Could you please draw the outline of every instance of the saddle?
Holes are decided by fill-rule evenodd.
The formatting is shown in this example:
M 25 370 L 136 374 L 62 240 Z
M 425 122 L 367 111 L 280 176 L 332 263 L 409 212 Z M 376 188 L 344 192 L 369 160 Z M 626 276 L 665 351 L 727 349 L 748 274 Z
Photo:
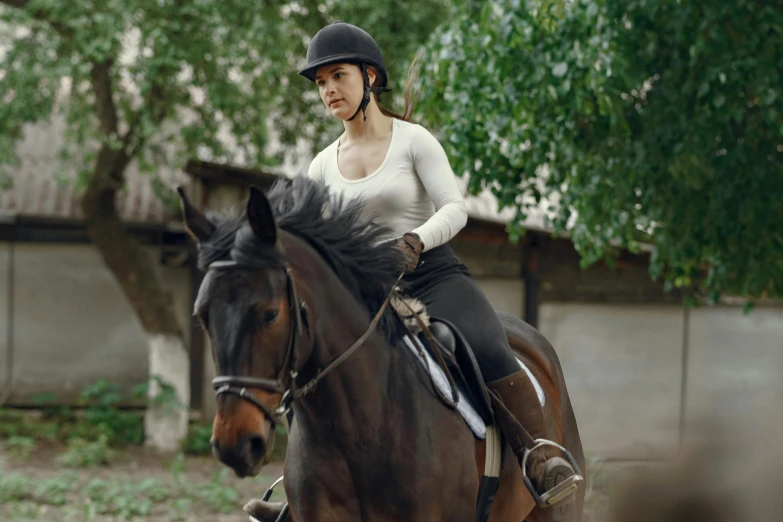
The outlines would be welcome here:
M 492 406 L 485 382 L 471 347 L 457 326 L 445 319 L 428 315 L 425 305 L 417 299 L 403 294 L 397 291 L 393 297 L 390 304 L 408 330 L 417 340 L 416 346 L 408 345 L 415 353 L 423 348 L 444 372 L 449 382 L 459 394 L 459 400 L 464 400 L 479 417 L 484 426 L 494 424 L 494 416 Z M 439 397 L 449 406 L 454 408 L 454 397 L 447 397 L 451 390 L 434 378 L 433 383 L 437 388 L 441 383 Z M 469 412 L 460 411 L 470 427 Z M 422 362 L 432 375 L 433 368 L 423 360 Z M 482 438 L 475 428 L 471 426 L 473 433 Z
M 472 349 L 467 341 L 456 326 L 443 318 L 429 317 L 429 328 L 436 341 L 437 348 L 433 348 L 426 340 L 426 335 L 422 332 L 419 336 L 427 350 L 440 349 L 448 369 L 460 390 L 464 392 L 470 402 L 472 402 L 485 424 L 490 425 L 495 421 L 490 400 L 484 380 Z M 437 357 L 433 352 L 432 356 Z

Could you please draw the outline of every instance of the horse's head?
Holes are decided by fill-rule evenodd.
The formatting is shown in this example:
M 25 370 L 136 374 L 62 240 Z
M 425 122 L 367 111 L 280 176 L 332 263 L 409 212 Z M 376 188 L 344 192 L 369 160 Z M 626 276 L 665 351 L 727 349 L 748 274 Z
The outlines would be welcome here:
M 186 229 L 199 245 L 199 263 L 205 274 L 194 307 L 194 312 L 210 340 L 218 375 L 213 382 L 217 397 L 217 411 L 213 426 L 212 443 L 214 455 L 241 477 L 256 475 L 268 460 L 270 439 L 281 416 L 280 409 L 297 357 L 302 349 L 303 305 L 297 293 L 291 270 L 282 253 L 282 245 L 269 202 L 260 190 L 251 187 L 245 216 L 227 223 L 215 223 L 192 205 L 180 190 Z M 252 249 L 252 255 L 237 250 Z

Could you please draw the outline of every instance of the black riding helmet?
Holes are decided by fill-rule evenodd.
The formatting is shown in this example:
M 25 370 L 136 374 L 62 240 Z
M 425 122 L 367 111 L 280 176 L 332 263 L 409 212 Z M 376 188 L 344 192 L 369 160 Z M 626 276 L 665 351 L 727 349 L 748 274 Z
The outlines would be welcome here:
M 370 101 L 372 92 L 377 93 L 379 101 L 382 93 L 391 91 L 386 88 L 388 78 L 380 47 L 370 34 L 358 27 L 339 20 L 323 28 L 313 37 L 308 47 L 306 57 L 307 63 L 305 69 L 301 70 L 299 74 L 314 82 L 316 73 L 320 67 L 335 63 L 352 63 L 360 66 L 364 80 L 364 95 L 359 107 L 356 112 L 349 120 L 353 120 L 361 110 L 366 121 L 366 108 Z M 373 66 L 377 72 L 376 83 L 371 88 L 367 71 L 367 66 Z

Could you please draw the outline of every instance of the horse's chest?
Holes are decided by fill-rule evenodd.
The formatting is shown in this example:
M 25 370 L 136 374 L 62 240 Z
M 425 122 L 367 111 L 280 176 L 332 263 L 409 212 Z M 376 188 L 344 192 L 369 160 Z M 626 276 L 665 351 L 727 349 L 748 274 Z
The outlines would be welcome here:
M 335 456 L 326 459 L 323 455 L 305 461 L 295 457 L 286 463 L 286 493 L 300 516 L 295 520 L 352 522 L 367 521 L 380 522 L 402 520 L 432 520 L 417 516 L 417 501 L 421 495 L 432 495 L 430 491 L 418 491 L 410 485 L 418 481 L 411 481 L 411 469 L 400 462 L 395 463 L 391 455 L 381 459 L 361 458 L 369 454 L 358 449 L 349 457 Z M 289 475 L 289 467 L 296 470 Z

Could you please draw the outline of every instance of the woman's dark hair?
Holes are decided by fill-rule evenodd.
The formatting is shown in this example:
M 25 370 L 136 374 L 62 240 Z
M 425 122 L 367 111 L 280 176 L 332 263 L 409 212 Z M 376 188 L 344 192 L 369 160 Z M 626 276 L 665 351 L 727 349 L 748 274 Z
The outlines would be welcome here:
M 405 104 L 403 114 L 396 113 L 382 106 L 378 99 L 378 93 L 372 93 L 381 113 L 390 117 L 405 121 L 410 121 L 420 98 L 421 92 L 418 86 L 419 75 L 421 67 L 419 63 L 421 55 L 417 53 L 409 67 L 406 81 L 403 93 Z

